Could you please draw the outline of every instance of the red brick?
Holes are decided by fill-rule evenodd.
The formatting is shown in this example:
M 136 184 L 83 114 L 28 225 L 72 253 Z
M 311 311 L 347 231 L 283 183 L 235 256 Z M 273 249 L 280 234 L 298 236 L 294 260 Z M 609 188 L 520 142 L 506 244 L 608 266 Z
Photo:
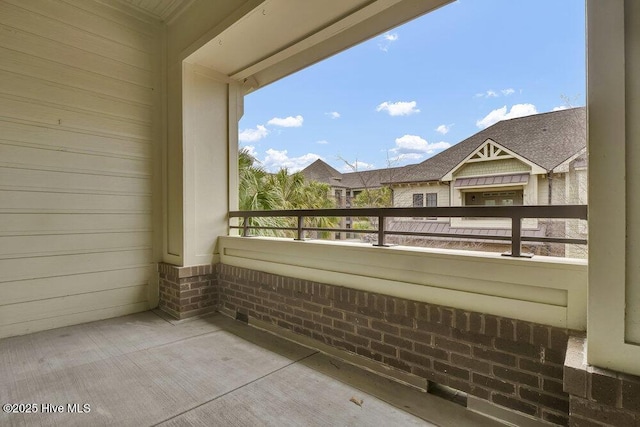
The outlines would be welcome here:
M 351 333 L 355 332 L 355 328 L 352 324 L 342 321 L 335 319 L 333 321 L 333 325 L 334 327 L 347 332 L 351 332 Z
M 380 341 L 382 339 L 382 335 L 381 332 L 375 330 L 362 327 L 357 327 L 356 332 L 359 335 L 372 339 Z
M 376 330 L 396 335 L 399 335 L 399 329 L 397 326 L 391 325 L 383 321 L 376 320 L 372 320 L 371 323 L 371 327 Z
M 558 379 L 562 379 L 563 371 L 561 367 L 557 365 L 547 364 L 540 363 L 539 361 L 533 361 L 525 359 L 520 359 L 519 363 L 519 367 L 524 370 L 532 372 L 539 373 L 552 378 Z
M 567 330 L 552 327 L 550 331 L 550 342 L 551 348 L 562 352 L 566 351 L 568 339 L 568 334 Z
M 569 424 L 569 420 L 566 414 L 560 414 L 543 411 L 543 416 L 542 418 L 546 421 L 562 426 L 568 426 Z
M 372 350 L 382 353 L 383 353 L 390 356 L 397 357 L 398 350 L 393 346 L 373 341 L 372 340 L 371 345 Z
M 432 335 L 419 331 L 411 329 L 401 328 L 400 331 L 400 336 L 404 338 L 410 339 L 423 344 L 430 345 L 432 339 Z
M 337 310 L 327 307 L 323 307 L 322 311 L 323 315 L 337 319 L 342 320 L 344 319 L 344 313 L 341 311 Z
M 514 354 L 532 358 L 539 359 L 541 350 L 539 346 L 523 342 L 515 342 L 497 338 L 495 340 L 495 348 L 502 351 Z
M 491 399 L 494 403 L 526 414 L 532 415 L 536 415 L 537 411 L 537 406 L 527 403 L 515 398 L 506 396 L 500 394 L 494 393 Z
M 614 426 L 633 426 L 635 421 L 634 416 L 629 413 L 624 412 L 618 409 L 599 404 L 588 400 L 579 398 L 572 396 L 570 400 L 570 412 L 572 416 L 577 415 L 604 424 Z
M 454 329 L 451 336 L 457 340 L 468 342 L 466 343 L 476 344 L 488 347 L 492 345 L 494 338 L 486 335 Z
M 322 307 L 318 305 L 306 302 L 303 302 L 302 304 L 302 308 L 309 311 L 313 312 L 318 313 L 322 311 Z
M 440 310 L 440 323 L 444 325 L 449 327 L 453 327 L 454 325 L 454 316 L 453 309 L 445 308 L 441 307 Z
M 356 346 L 351 343 L 341 340 L 334 339 L 333 341 L 332 339 L 332 345 L 345 350 L 356 353 Z
M 413 350 L 413 341 L 408 340 L 406 339 L 400 338 L 394 335 L 385 333 L 383 338 L 383 342 L 394 346 L 404 348 L 409 350 Z
M 533 339 L 533 344 L 537 345 L 541 345 L 545 347 L 550 347 L 550 327 L 542 325 L 533 325 L 533 334 L 532 332 Z
M 443 373 L 469 381 L 470 379 L 470 375 L 469 371 L 464 369 L 458 368 L 442 362 L 435 360 L 434 363 L 434 369 Z
M 564 392 L 563 388 L 563 384 L 562 381 L 555 381 L 544 377 L 543 382 L 543 390 L 546 392 L 559 395 L 566 397 L 568 395 Z
M 484 334 L 488 336 L 498 337 L 498 319 L 494 316 L 484 314 L 484 321 L 485 325 Z
M 345 340 L 358 346 L 367 347 L 369 347 L 370 343 L 370 340 L 361 336 L 355 334 L 345 333 Z
M 512 384 L 501 380 L 488 377 L 477 373 L 473 373 L 472 378 L 473 383 L 494 390 L 509 394 L 515 394 L 515 386 Z
M 384 317 L 387 322 L 411 328 L 414 327 L 414 319 L 409 317 L 405 315 L 389 313 L 385 313 Z
M 490 374 L 492 371 L 492 365 L 486 362 L 476 359 L 452 353 L 451 355 L 451 363 L 457 366 L 460 366 L 468 369 L 472 371 L 486 374 Z
M 511 340 L 515 340 L 515 328 L 514 321 L 510 319 L 501 318 L 499 324 L 499 337 L 504 339 Z
M 540 381 L 538 377 L 534 375 L 520 371 L 512 369 L 499 366 L 493 366 L 493 373 L 496 377 L 510 381 L 517 384 L 523 384 L 538 388 L 540 384 Z
M 361 347 L 357 347 L 356 349 L 356 353 L 363 356 L 380 362 L 383 360 L 383 356 L 377 353 L 373 352 L 369 349 Z
M 636 381 L 626 380 L 626 379 L 622 381 L 622 407 L 628 410 L 640 413 L 640 382 Z
M 473 350 L 473 355 L 476 357 L 509 366 L 515 366 L 516 362 L 516 357 L 512 355 L 501 352 L 490 350 L 486 350 L 481 348 L 475 347 Z
M 616 406 L 618 399 L 619 394 L 620 396 L 621 382 L 617 378 L 606 374 L 593 373 L 591 376 L 591 399 L 605 405 L 612 406 Z
M 416 342 L 414 345 L 415 352 L 431 357 L 443 360 L 448 362 L 448 354 L 446 351 Z
M 483 328 L 483 324 L 482 317 L 479 313 L 471 312 L 469 315 L 469 331 L 473 333 L 477 333 L 478 334 L 482 332 Z
M 464 331 L 468 331 L 469 326 L 468 321 L 469 323 L 469 316 L 467 312 L 462 310 L 457 309 L 456 311 L 455 309 L 455 326 L 456 328 Z
M 538 405 L 542 405 L 556 410 L 564 413 L 568 413 L 569 409 L 569 404 L 568 397 L 562 398 L 539 392 L 539 391 L 529 389 L 525 387 L 520 387 L 519 392 L 520 397 L 526 400 L 534 403 Z
M 347 312 L 346 314 L 345 312 L 345 320 L 355 325 L 369 327 L 369 319 L 366 317 Z
M 400 353 L 400 359 L 404 360 L 411 363 L 422 366 L 424 368 L 431 368 L 431 359 L 422 355 L 401 349 L 399 353 Z
M 393 367 L 407 372 L 411 372 L 411 366 L 409 365 L 405 362 L 392 357 L 384 357 L 383 360 L 384 363 Z
M 450 340 L 436 335 L 435 340 L 435 347 L 467 355 L 471 355 L 471 348 L 469 345 Z
M 421 320 L 417 320 L 417 329 L 421 331 L 440 335 L 448 337 L 452 336 L 452 328 L 442 325 L 438 323 L 429 322 Z

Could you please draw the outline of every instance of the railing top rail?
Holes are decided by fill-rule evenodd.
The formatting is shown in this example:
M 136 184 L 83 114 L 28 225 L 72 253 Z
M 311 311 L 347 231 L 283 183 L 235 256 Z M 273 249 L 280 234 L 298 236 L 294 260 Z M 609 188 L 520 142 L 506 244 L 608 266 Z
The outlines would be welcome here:
M 588 213 L 587 205 L 538 205 L 534 206 L 477 206 L 404 208 L 400 207 L 382 208 L 348 208 L 314 209 L 277 210 L 263 211 L 229 211 L 229 218 L 238 217 L 242 218 L 255 217 L 346 217 L 486 217 L 521 218 L 564 218 L 587 219 Z

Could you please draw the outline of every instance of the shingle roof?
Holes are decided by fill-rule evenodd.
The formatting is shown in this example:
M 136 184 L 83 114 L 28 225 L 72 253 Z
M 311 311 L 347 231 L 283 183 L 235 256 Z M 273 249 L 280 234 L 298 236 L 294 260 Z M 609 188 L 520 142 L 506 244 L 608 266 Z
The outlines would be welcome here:
M 434 181 L 439 180 L 487 140 L 490 139 L 530 161 L 549 171 L 563 162 L 586 146 L 586 113 L 585 108 L 581 107 L 501 121 L 479 132 L 444 151 L 418 164 L 405 168 L 392 183 Z
M 329 183 L 330 185 L 339 187 L 344 186 L 341 182 L 344 175 L 320 159 L 318 159 L 301 171 L 306 179 L 312 180 L 320 182 Z
M 396 167 L 381 169 L 352 172 L 342 174 L 342 184 L 349 188 L 374 188 L 381 187 L 383 182 L 391 182 L 395 181 L 397 177 L 401 175 L 406 168 L 406 167 Z

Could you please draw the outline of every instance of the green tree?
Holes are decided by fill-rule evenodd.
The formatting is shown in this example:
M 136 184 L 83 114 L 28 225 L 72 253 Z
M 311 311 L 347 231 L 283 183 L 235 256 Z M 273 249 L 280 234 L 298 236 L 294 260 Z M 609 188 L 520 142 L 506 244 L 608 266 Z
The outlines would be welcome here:
M 367 208 L 367 207 L 374 208 L 392 207 L 392 190 L 388 187 L 379 187 L 381 188 L 370 189 L 366 189 L 361 192 L 352 200 L 352 204 L 354 207 Z
M 284 168 L 274 174 L 270 174 L 257 164 L 256 159 L 245 149 L 241 149 L 239 153 L 239 210 L 265 210 L 318 209 L 335 207 L 334 201 L 328 197 L 330 188 L 328 184 L 313 181 L 307 182 L 302 174 L 298 172 L 291 174 Z M 264 217 L 260 218 L 251 218 L 250 225 L 260 227 L 297 227 L 297 222 L 295 218 L 287 217 Z M 335 227 L 338 223 L 337 218 L 315 217 L 307 217 L 305 221 L 305 227 L 322 228 L 328 228 Z M 293 232 L 281 230 L 253 229 L 251 234 L 258 235 L 285 237 L 293 237 Z M 329 233 L 324 231 L 321 237 L 326 237 Z

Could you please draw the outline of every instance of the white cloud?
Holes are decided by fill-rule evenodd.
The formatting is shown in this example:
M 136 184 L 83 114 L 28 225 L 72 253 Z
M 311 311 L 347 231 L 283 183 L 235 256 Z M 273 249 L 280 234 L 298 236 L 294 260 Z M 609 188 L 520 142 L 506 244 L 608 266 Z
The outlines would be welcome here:
M 288 127 L 298 127 L 302 126 L 304 118 L 300 115 L 294 116 L 289 116 L 285 118 L 281 118 L 275 117 L 268 121 L 267 124 L 275 126 Z
M 403 153 L 389 159 L 389 163 L 394 166 L 398 166 L 400 164 L 405 164 L 418 161 L 423 159 L 426 155 L 419 153 Z
M 395 42 L 399 39 L 399 37 L 397 33 L 386 33 L 382 36 L 382 40 L 378 45 L 378 46 L 382 51 L 387 52 L 391 44 Z
M 319 144 L 323 144 L 322 145 L 328 144 L 330 143 L 326 140 L 320 140 L 315 143 Z
M 374 169 L 374 165 L 369 163 L 358 161 L 355 162 L 349 165 L 346 164 L 342 166 L 342 172 L 346 172 L 346 173 L 350 172 L 368 170 Z
M 399 38 L 397 33 L 387 33 L 383 35 L 383 37 L 385 40 L 393 42 L 393 41 L 397 41 L 398 39 Z
M 333 119 L 337 119 L 341 117 L 341 114 L 338 112 L 334 111 L 332 112 L 324 113 L 328 116 Z
M 454 124 L 449 125 L 443 124 L 441 125 L 439 125 L 435 130 L 443 135 L 447 134 L 450 130 L 453 125 Z
M 557 106 L 552 109 L 552 111 L 560 111 L 568 109 L 570 107 L 564 106 Z
M 240 131 L 238 136 L 240 142 L 255 142 L 267 136 L 269 132 L 265 126 L 261 125 L 257 125 L 256 129 L 245 129 Z
M 408 135 L 408 134 L 396 139 L 395 142 L 396 146 L 389 151 L 402 155 L 413 154 L 431 154 L 436 151 L 440 151 L 450 147 L 452 145 L 446 142 L 429 143 L 424 139 L 416 135 Z
M 475 98 L 496 98 L 500 96 L 497 91 L 492 90 L 488 90 L 485 92 L 481 92 L 474 95 Z M 511 95 L 516 92 L 513 88 L 508 88 L 500 90 L 500 92 L 503 96 L 507 96 Z
M 501 108 L 492 111 L 486 116 L 476 122 L 477 127 L 482 128 L 488 127 L 500 121 L 510 119 L 526 116 L 539 113 L 533 104 L 514 104 L 508 113 L 506 105 Z
M 314 153 L 310 153 L 297 157 L 289 157 L 286 149 L 281 151 L 272 149 L 268 149 L 266 152 L 266 156 L 263 162 L 262 162 L 266 170 L 270 172 L 276 172 L 282 168 L 287 168 L 289 172 L 296 172 L 301 170 L 316 160 L 322 157 Z
M 421 112 L 416 107 L 416 101 L 404 102 L 400 101 L 395 103 L 385 102 L 381 103 L 376 107 L 376 111 L 386 111 L 392 116 L 401 116 L 413 114 Z

